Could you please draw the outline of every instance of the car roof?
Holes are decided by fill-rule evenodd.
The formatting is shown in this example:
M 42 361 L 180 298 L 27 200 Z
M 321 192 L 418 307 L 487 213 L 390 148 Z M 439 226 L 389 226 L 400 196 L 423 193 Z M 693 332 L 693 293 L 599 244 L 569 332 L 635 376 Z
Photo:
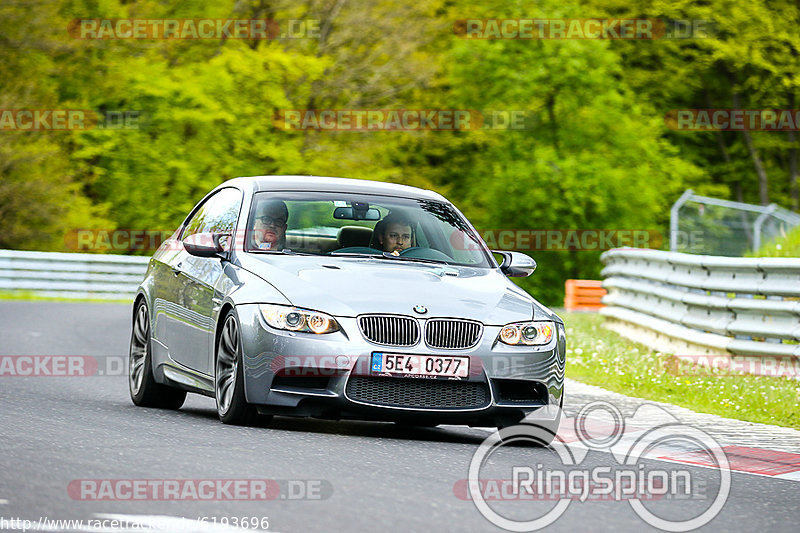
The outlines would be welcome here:
M 234 178 L 223 183 L 220 187 L 233 185 L 243 188 L 250 188 L 251 192 L 270 191 L 304 191 L 337 192 L 363 194 L 374 194 L 399 197 L 443 201 L 447 201 L 444 197 L 433 191 L 405 185 L 369 180 L 301 175 L 290 175 L 286 176 L 255 176 Z

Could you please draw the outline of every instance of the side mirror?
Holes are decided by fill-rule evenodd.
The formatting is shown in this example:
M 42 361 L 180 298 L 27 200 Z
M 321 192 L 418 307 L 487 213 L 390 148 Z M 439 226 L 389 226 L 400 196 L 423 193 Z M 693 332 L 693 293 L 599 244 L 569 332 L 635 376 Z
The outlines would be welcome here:
M 535 261 L 527 255 L 520 252 L 491 250 L 492 252 L 502 256 L 503 260 L 500 266 L 501 271 L 508 277 L 526 277 L 531 275 L 535 270 L 537 265 Z
M 216 257 L 225 258 L 229 248 L 228 243 L 230 236 L 229 234 L 208 233 L 197 233 L 187 237 L 182 241 L 185 249 L 189 254 L 199 257 Z

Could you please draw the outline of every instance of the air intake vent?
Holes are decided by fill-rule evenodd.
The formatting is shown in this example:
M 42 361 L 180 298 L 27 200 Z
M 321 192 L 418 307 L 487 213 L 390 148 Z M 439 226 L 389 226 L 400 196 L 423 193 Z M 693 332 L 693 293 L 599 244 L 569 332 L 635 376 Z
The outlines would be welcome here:
M 346 386 L 346 394 L 351 400 L 369 404 L 391 407 L 398 407 L 428 409 L 464 409 L 481 408 L 488 404 L 490 397 L 487 385 L 481 382 L 380 377 L 351 377 Z
M 449 319 L 431 319 L 427 321 L 425 331 L 425 340 L 427 345 L 434 348 L 451 349 L 459 349 L 470 348 L 474 346 L 479 342 L 482 332 L 482 324 L 472 321 Z
M 420 329 L 418 323 L 414 318 L 408 317 L 388 315 L 368 315 L 359 318 L 359 326 L 364 337 L 375 343 L 390 346 L 411 346 L 415 345 L 419 342 L 420 334 Z

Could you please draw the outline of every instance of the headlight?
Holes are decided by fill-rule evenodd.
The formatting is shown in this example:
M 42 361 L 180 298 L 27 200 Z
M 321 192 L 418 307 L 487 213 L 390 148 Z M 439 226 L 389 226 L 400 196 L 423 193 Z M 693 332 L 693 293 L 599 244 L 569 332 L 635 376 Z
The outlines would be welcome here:
M 499 335 L 499 339 L 504 343 L 510 345 L 544 345 L 549 343 L 552 339 L 555 332 L 555 324 L 551 321 L 534 321 L 530 322 L 525 322 L 509 324 L 502 328 Z
M 314 311 L 310 311 L 289 306 L 262 304 L 259 307 L 263 317 L 269 325 L 277 329 L 300 332 L 306 332 L 318 334 L 330 333 L 339 330 L 338 324 L 334 318 L 326 314 Z

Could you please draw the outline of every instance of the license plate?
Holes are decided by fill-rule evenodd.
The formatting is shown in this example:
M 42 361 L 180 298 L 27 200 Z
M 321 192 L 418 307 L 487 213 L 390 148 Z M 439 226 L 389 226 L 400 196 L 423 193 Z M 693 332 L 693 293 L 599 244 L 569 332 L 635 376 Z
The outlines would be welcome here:
M 371 369 L 371 374 L 411 377 L 426 377 L 467 378 L 469 374 L 469 357 L 463 356 L 423 355 L 380 353 L 376 352 L 372 354 Z

